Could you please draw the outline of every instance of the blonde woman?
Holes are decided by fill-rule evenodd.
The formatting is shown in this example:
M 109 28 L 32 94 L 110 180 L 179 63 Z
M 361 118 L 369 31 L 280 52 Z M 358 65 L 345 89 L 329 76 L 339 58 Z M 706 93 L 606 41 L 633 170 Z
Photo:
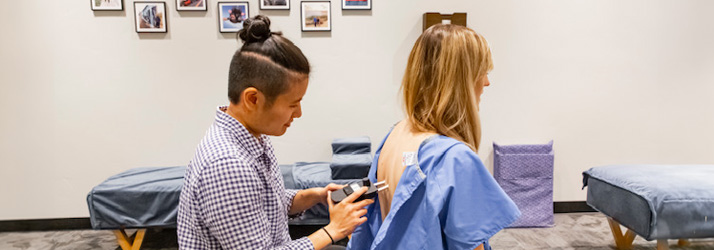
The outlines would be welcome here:
M 479 101 L 484 88 L 490 85 L 487 74 L 493 67 L 490 50 L 485 39 L 469 28 L 453 25 L 436 25 L 428 29 L 419 37 L 410 54 L 402 84 L 403 96 L 407 117 L 393 127 L 378 149 L 368 177 L 374 182 L 384 182 L 388 187 L 378 193 L 375 204 L 368 206 L 367 221 L 356 229 L 348 245 L 348 249 L 490 249 L 488 239 L 520 216 L 517 207 L 497 184 L 476 153 L 479 147 L 480 136 Z

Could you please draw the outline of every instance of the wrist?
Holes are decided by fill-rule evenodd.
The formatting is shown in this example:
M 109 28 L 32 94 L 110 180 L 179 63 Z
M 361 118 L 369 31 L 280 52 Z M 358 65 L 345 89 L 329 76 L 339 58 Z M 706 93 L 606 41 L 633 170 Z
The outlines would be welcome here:
M 326 202 L 327 193 L 327 189 L 325 188 L 315 188 L 314 192 L 313 197 L 314 204 L 322 203 Z
M 339 230 L 331 223 L 324 227 L 324 228 L 330 235 L 335 242 L 336 242 L 343 239 L 345 236 L 340 234 Z

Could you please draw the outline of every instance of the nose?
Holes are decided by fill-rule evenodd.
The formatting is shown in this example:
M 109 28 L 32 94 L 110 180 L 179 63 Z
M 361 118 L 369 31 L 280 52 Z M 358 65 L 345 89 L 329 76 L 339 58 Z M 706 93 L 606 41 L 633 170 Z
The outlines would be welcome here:
M 294 114 L 294 118 L 300 118 L 302 115 L 301 104 L 298 104 L 297 110 L 296 110 Z
M 483 86 L 486 87 L 486 86 L 490 86 L 490 81 L 488 75 L 485 77 L 485 81 Z

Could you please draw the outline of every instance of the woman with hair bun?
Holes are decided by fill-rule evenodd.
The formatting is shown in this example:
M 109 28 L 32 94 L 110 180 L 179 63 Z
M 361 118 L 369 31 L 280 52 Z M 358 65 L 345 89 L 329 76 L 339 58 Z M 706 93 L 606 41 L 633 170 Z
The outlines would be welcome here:
M 353 203 L 367 188 L 359 190 L 338 204 L 332 204 L 329 193 L 343 186 L 332 184 L 325 187 L 302 190 L 286 190 L 269 137 L 283 135 L 294 119 L 301 116 L 301 101 L 307 89 L 310 70 L 310 64 L 299 48 L 278 32 L 271 32 L 269 17 L 259 15 L 245 20 L 238 36 L 244 45 L 232 56 L 228 77 L 228 106 L 217 107 L 215 120 L 198 146 L 194 157 L 188 165 L 184 179 L 179 205 L 177 230 L 180 249 L 322 249 L 346 237 L 360 224 L 366 221 L 364 208 L 374 200 L 365 200 Z M 320 202 L 329 204 L 330 223 L 307 237 L 291 240 L 288 229 L 288 217 L 296 215 Z
M 518 208 L 498 185 L 485 167 L 477 154 L 481 137 L 479 110 L 480 97 L 485 87 L 490 85 L 488 73 L 493 67 L 490 49 L 485 39 L 471 29 L 462 26 L 441 24 L 430 27 L 419 37 L 410 53 L 401 88 L 407 118 L 396 124 L 376 151 L 369 177 L 373 183 L 382 182 L 389 186 L 377 194 L 376 202 L 368 208 L 368 221 L 356 228 L 347 249 L 490 249 L 488 239 L 521 216 Z

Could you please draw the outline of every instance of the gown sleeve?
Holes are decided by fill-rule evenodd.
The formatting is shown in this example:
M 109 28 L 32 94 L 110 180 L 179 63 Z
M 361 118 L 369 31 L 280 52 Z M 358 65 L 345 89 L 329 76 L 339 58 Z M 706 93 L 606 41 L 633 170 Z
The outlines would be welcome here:
M 497 183 L 480 159 L 470 148 L 463 144 L 458 144 L 446 150 L 436 169 L 436 182 L 443 200 L 439 216 L 445 243 L 448 249 L 473 249 L 482 244 L 487 243 L 488 239 L 501 230 L 515 221 L 520 215 L 518 208 Z

